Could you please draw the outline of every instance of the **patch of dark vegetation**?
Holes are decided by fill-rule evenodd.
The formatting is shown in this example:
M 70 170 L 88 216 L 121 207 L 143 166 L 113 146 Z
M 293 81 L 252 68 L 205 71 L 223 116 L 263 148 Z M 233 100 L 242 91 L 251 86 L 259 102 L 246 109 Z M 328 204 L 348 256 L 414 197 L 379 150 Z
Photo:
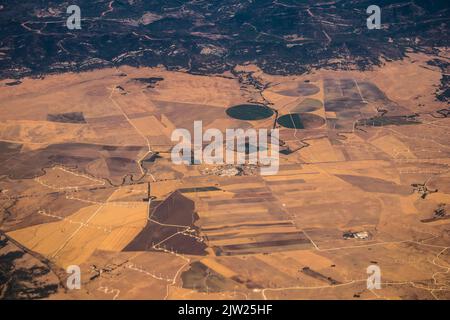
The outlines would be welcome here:
M 47 121 L 63 123 L 72 123 L 83 124 L 87 123 L 82 112 L 69 112 L 71 113 L 52 114 L 48 114 L 47 117 Z
M 35 259 L 36 264 L 29 265 L 29 263 L 20 263 L 19 260 L 28 259 L 31 261 L 32 257 L 10 242 L 4 234 L 0 233 L 0 300 L 37 299 L 41 299 L 46 298 L 58 291 L 59 285 L 59 281 L 49 281 L 48 276 L 51 271 L 46 265 L 41 263 Z
M 255 90 L 260 92 L 265 90 L 270 85 L 266 83 L 265 84 L 263 80 L 256 76 L 255 77 L 255 72 L 251 71 L 237 70 L 234 69 L 230 71 L 232 73 L 234 77 L 236 77 L 242 89 L 251 88 L 255 89 Z M 264 100 L 264 97 L 260 97 L 263 98 Z
M 147 88 L 154 88 L 158 82 L 162 81 L 165 79 L 161 77 L 149 77 L 147 78 L 133 78 L 132 80 L 147 84 Z
M 450 107 L 442 109 L 441 109 L 434 112 L 428 113 L 428 114 L 434 118 L 441 119 L 450 117 Z
M 301 271 L 302 273 L 321 281 L 323 281 L 331 285 L 337 285 L 342 283 L 336 280 L 331 277 L 326 276 L 316 271 L 311 269 L 308 267 L 303 267 Z
M 369 119 L 362 119 L 357 121 L 357 126 L 374 127 L 379 127 L 393 125 L 412 125 L 419 124 L 422 122 L 418 119 L 419 115 L 415 114 L 416 115 L 398 116 L 379 116 L 373 117 Z
M 166 199 L 155 207 L 150 208 L 149 221 L 142 231 L 124 249 L 124 251 L 162 251 L 167 250 L 178 253 L 196 255 L 205 255 L 206 246 L 199 234 L 199 228 L 194 225 L 199 218 L 196 212 L 194 211 L 195 207 L 194 202 L 182 195 L 179 191 L 175 191 Z
M 285 148 L 285 149 L 279 151 L 279 153 L 285 155 L 289 155 L 295 152 L 293 151 L 289 148 Z
M 16 86 L 21 84 L 22 82 L 19 80 L 11 82 L 9 82 L 5 83 L 6 86 Z
M 188 193 L 203 192 L 216 191 L 220 191 L 221 189 L 217 187 L 213 186 L 209 186 L 207 187 L 200 187 L 186 188 L 178 189 L 179 192 L 184 193 Z
M 182 284 L 182 288 L 189 289 L 200 292 L 219 292 L 224 291 L 233 284 L 233 282 L 212 270 L 200 262 L 196 261 L 191 263 L 189 269 L 181 274 Z
M 162 158 L 159 154 L 159 152 L 150 152 L 142 161 L 142 162 L 149 163 L 154 163 L 157 159 L 161 159 Z
M 449 102 L 450 100 L 450 63 L 445 61 L 441 59 L 433 59 L 427 62 L 430 66 L 435 66 L 441 69 L 442 75 L 440 86 L 438 90 L 435 91 L 436 99 L 443 102 Z
M 122 86 L 118 85 L 117 84 L 116 89 L 118 89 L 121 95 L 125 95 L 129 94 L 127 92 Z
M 430 218 L 426 219 L 422 219 L 421 222 L 426 223 L 427 223 L 443 219 L 450 219 L 450 217 L 447 212 L 446 205 L 445 203 L 439 203 L 437 207 L 433 212 L 433 216 Z
M 434 210 L 434 216 L 437 217 L 442 217 L 446 216 L 447 212 L 446 211 L 446 204 L 441 203 L 441 204 L 438 205 L 437 209 Z
M 442 118 L 446 118 L 450 116 L 450 107 L 446 109 L 443 109 L 437 111 L 437 112 Z
M 226 114 L 230 117 L 235 119 L 247 121 L 261 120 L 269 118 L 275 114 L 273 110 L 266 106 L 261 104 L 241 104 L 243 105 L 238 105 L 231 107 L 226 110 Z

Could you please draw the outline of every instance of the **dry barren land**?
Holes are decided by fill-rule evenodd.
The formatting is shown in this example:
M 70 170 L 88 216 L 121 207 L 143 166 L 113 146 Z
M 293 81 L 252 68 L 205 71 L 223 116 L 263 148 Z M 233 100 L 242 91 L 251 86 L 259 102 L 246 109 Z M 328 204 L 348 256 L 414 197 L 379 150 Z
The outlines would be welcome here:
M 348 71 L 316 70 L 300 76 L 271 76 L 252 65 L 240 65 L 232 72 L 207 76 L 150 68 L 123 67 L 22 79 L 20 84 L 4 80 L 0 82 L 0 256 L 8 280 L 0 291 L 2 298 L 180 299 L 450 299 L 450 111 L 448 105 L 435 97 L 444 71 L 427 62 L 437 58 L 449 64 L 448 54 L 442 50 L 439 56 L 411 53 L 403 60 L 386 63 L 369 71 Z M 204 129 L 216 128 L 224 132 L 228 128 L 280 128 L 280 170 L 276 175 L 261 176 L 258 170 L 246 166 L 235 168 L 202 164 L 189 166 L 173 164 L 170 157 L 172 131 L 176 128 L 192 129 L 195 120 L 202 120 Z M 238 120 L 229 116 L 227 108 L 248 103 L 262 103 L 277 112 L 261 120 Z M 71 265 L 81 266 L 82 285 L 80 290 L 67 290 L 65 269 Z M 368 290 L 366 268 L 377 264 L 381 270 L 381 289 Z M 148 199 L 148 182 L 152 188 Z

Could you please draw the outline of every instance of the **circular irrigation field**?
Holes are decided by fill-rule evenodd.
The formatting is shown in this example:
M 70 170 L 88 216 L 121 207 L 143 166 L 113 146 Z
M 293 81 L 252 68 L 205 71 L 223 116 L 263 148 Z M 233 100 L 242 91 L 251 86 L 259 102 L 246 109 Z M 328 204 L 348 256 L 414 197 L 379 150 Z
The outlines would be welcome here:
M 303 84 L 299 84 L 296 88 L 292 89 L 284 90 L 276 93 L 281 94 L 283 94 L 282 95 L 295 97 L 298 96 L 310 96 L 316 94 L 320 92 L 320 88 L 318 86 L 308 83 L 301 83 Z
M 304 100 L 295 107 L 292 111 L 292 113 L 312 112 L 315 111 L 319 110 L 323 108 L 323 104 L 320 100 L 309 98 L 307 98 Z
M 291 129 L 312 129 L 320 127 L 325 124 L 325 120 L 321 117 L 313 114 L 305 113 L 289 113 L 291 114 L 284 115 L 278 118 L 277 122 L 280 126 Z
M 313 95 L 319 92 L 320 90 L 321 89 L 317 86 L 312 84 L 306 83 L 302 84 L 300 84 L 297 89 L 297 92 L 302 95 L 305 96 Z
M 269 118 L 274 115 L 274 111 L 266 106 L 261 104 L 243 104 L 239 105 L 233 106 L 226 110 L 227 115 L 235 119 L 248 121 L 261 120 Z

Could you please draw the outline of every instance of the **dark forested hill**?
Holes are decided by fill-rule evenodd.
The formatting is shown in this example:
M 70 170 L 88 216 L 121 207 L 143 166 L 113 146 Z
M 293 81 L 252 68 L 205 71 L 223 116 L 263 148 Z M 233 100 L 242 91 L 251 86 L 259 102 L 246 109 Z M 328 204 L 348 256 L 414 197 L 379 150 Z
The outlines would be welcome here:
M 39 1 L 33 0 L 5 1 L 0 2 L 0 77 L 16 78 L 26 75 L 38 75 L 51 72 L 74 71 L 124 64 L 150 66 L 162 64 L 171 69 L 182 69 L 197 73 L 220 73 L 238 64 L 249 62 L 255 63 L 268 73 L 287 74 L 304 72 L 313 66 L 340 68 L 366 68 L 379 63 L 379 58 L 396 59 L 401 58 L 407 49 L 428 50 L 449 44 L 448 28 L 450 3 L 446 0 L 414 0 L 410 1 L 388 0 L 381 1 L 365 0 L 356 1 L 276 0 L 206 0 L 179 1 L 171 0 L 117 0 Z M 378 30 L 368 30 L 366 8 L 373 3 L 382 8 L 382 28 Z M 69 30 L 66 26 L 67 15 L 66 10 L 71 3 L 81 7 L 81 30 Z

